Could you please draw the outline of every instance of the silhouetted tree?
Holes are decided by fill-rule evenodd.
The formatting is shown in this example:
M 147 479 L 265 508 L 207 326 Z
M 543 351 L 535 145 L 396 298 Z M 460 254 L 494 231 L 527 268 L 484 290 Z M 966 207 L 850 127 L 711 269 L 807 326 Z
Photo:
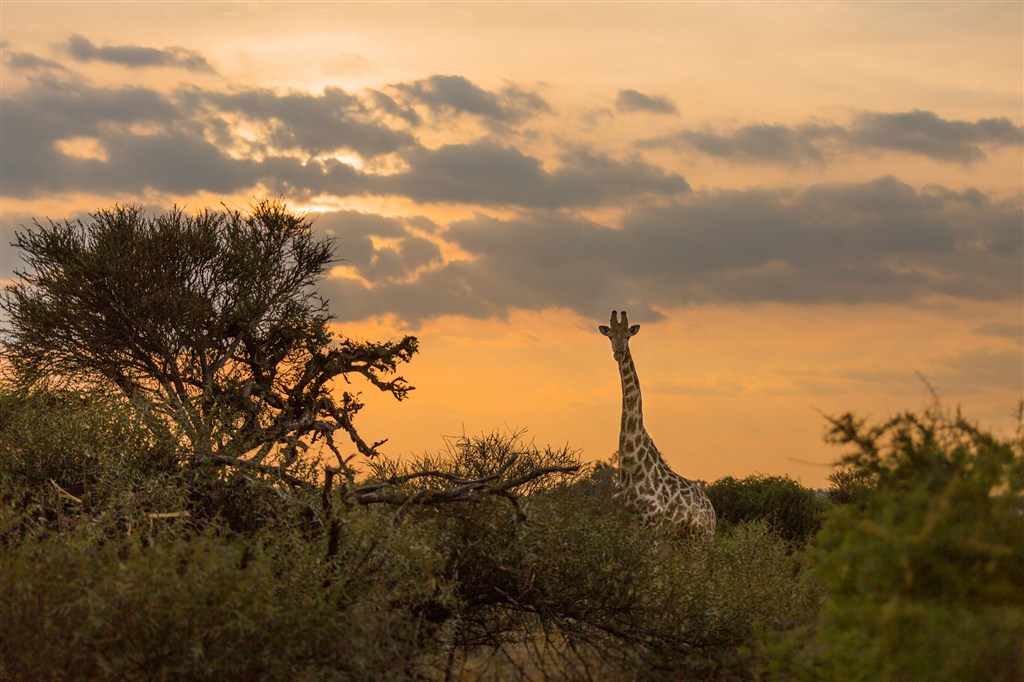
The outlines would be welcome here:
M 312 287 L 332 261 L 333 241 L 315 236 L 308 218 L 289 211 L 281 201 L 262 201 L 245 214 L 235 211 L 205 211 L 191 216 L 176 208 L 159 215 L 147 215 L 140 206 L 118 206 L 93 213 L 88 220 L 33 222 L 33 226 L 17 233 L 14 242 L 28 266 L 4 292 L 0 306 L 8 316 L 0 340 L 10 378 L 19 386 L 63 385 L 121 394 L 145 414 L 150 428 L 161 437 L 172 436 L 191 460 L 280 472 L 282 476 L 310 441 L 322 438 L 345 466 L 335 435 L 343 431 L 362 455 L 374 456 L 380 443 L 366 443 L 352 422 L 362 405 L 356 392 L 334 392 L 336 379 L 358 374 L 378 389 L 402 400 L 412 387 L 393 373 L 417 351 L 417 339 L 409 335 L 397 342 L 357 342 L 331 333 L 326 303 Z

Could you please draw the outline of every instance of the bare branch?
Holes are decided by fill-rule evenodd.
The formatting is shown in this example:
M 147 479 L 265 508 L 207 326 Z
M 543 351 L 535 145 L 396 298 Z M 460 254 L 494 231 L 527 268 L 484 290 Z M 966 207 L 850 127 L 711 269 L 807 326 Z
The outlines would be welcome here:
M 453 488 L 441 489 L 426 489 L 410 494 L 404 494 L 394 489 L 394 485 L 389 482 L 377 482 L 356 487 L 352 492 L 352 499 L 359 504 L 365 505 L 376 504 L 388 504 L 398 506 L 395 517 L 396 523 L 412 506 L 471 501 L 489 495 L 501 496 L 511 501 L 518 514 L 522 515 L 522 510 L 514 498 L 513 490 L 518 487 L 541 477 L 556 473 L 569 474 L 578 472 L 581 466 L 549 466 L 535 468 L 511 480 L 496 482 L 514 461 L 510 459 L 498 472 L 476 479 L 467 481 Z M 407 481 L 418 477 L 439 474 L 435 471 L 428 472 L 416 472 L 395 478 L 397 480 Z M 440 477 L 452 480 L 456 477 L 449 475 Z

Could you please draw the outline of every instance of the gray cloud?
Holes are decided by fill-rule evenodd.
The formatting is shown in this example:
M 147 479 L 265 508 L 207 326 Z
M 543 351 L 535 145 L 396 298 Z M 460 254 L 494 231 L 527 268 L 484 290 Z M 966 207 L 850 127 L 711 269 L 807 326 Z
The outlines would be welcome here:
M 1005 118 L 980 119 L 975 122 L 943 119 L 933 112 L 915 110 L 910 112 L 896 113 L 865 112 L 858 115 L 849 126 L 813 122 L 792 126 L 777 124 L 749 124 L 728 132 L 686 129 L 640 141 L 637 146 L 641 148 L 669 148 L 684 152 L 694 150 L 709 156 L 741 162 L 794 164 L 804 162 L 824 162 L 835 152 L 869 153 L 880 151 L 896 151 L 923 155 L 938 161 L 965 163 L 985 158 L 985 149 L 1021 145 L 1024 129 Z
M 378 121 L 378 115 L 357 96 L 336 88 L 327 88 L 320 94 L 288 93 L 282 94 L 266 89 L 251 89 L 229 93 L 210 91 L 190 91 L 187 98 L 198 104 L 211 105 L 221 112 L 240 114 L 251 121 L 267 125 L 270 133 L 267 142 L 280 149 L 299 149 L 310 154 L 318 154 L 341 149 L 350 149 L 365 157 L 372 157 L 392 152 L 415 144 L 414 138 L 406 131 L 394 129 Z
M 689 186 L 681 176 L 665 172 L 638 159 L 621 161 L 584 149 L 569 150 L 561 158 L 562 166 L 554 171 L 546 171 L 539 160 L 510 147 L 505 147 L 489 142 L 478 142 L 470 144 L 447 145 L 435 150 L 417 149 L 408 154 L 409 171 L 388 178 L 380 184 L 391 191 L 424 202 L 438 202 L 511 205 L 538 208 L 592 206 L 647 194 L 671 195 L 688 192 Z
M 998 337 L 1002 337 L 1020 344 L 1024 344 L 1024 319 L 1012 324 L 1000 322 L 987 322 L 979 325 L 972 329 L 973 333 L 984 336 Z
M 665 114 L 678 115 L 678 109 L 672 101 L 665 97 L 647 95 L 632 89 L 623 89 L 618 92 L 615 103 L 616 110 L 620 112 L 628 112 L 641 111 L 658 114 Z
M 437 227 L 424 219 L 399 219 L 351 211 L 342 211 L 322 215 L 315 223 L 315 227 L 320 231 L 330 235 L 335 239 L 336 255 L 341 258 L 361 276 L 376 283 L 385 283 L 405 280 L 421 269 L 442 265 L 442 256 L 439 246 L 434 242 L 416 234 L 412 228 L 426 229 Z M 385 238 L 385 242 L 375 243 L 375 238 Z
M 21 52 L 7 52 L 4 57 L 5 63 L 13 69 L 23 71 L 36 71 L 49 72 L 59 74 L 67 73 L 68 69 L 58 62 L 29 53 Z
M 117 46 L 97 46 L 82 35 L 71 35 L 65 46 L 67 52 L 73 59 L 83 62 L 100 61 L 133 68 L 150 67 L 173 67 L 199 73 L 215 73 L 212 65 L 198 52 L 178 47 L 171 47 L 163 49 L 129 45 Z
M 296 189 L 298 194 L 332 191 L 345 196 L 364 193 L 369 183 L 351 167 L 335 161 L 303 163 L 300 159 L 269 155 L 259 159 L 234 158 L 204 135 L 220 121 L 214 111 L 205 120 L 195 108 L 175 95 L 167 95 L 143 88 L 98 89 L 85 85 L 42 83 L 25 93 L 3 98 L 5 125 L 19 134 L 4 136 L 5 169 L 3 191 L 9 196 L 30 197 L 52 192 L 80 191 L 103 192 L 141 192 L 148 189 L 185 193 L 201 191 L 232 193 L 264 184 L 276 190 Z M 62 153 L 58 142 L 76 138 L 92 139 L 102 154 L 97 158 L 80 158 Z
M 409 131 L 389 125 L 390 112 L 374 108 L 377 95 L 359 96 L 335 88 L 313 95 L 254 89 L 225 92 L 187 87 L 168 93 L 142 88 L 103 88 L 81 83 L 40 82 L 3 96 L 5 126 L 19 134 L 5 136 L 5 174 L 3 191 L 10 196 L 29 197 L 55 191 L 134 192 L 152 189 L 180 193 L 207 191 L 229 193 L 260 187 L 301 200 L 322 192 L 341 197 L 371 194 L 405 196 L 419 202 L 450 202 L 543 208 L 595 206 L 653 195 L 670 196 L 689 191 L 685 179 L 636 158 L 620 160 L 580 147 L 564 151 L 553 170 L 515 148 L 484 141 L 425 149 Z M 333 152 L 351 150 L 366 159 L 391 153 L 406 169 L 390 175 L 375 175 L 329 157 Z M 239 117 L 259 133 L 258 139 L 238 135 Z M 86 154 L 61 144 L 84 137 Z
M 413 107 L 401 104 L 389 95 L 383 92 L 371 89 L 366 92 L 377 109 L 386 114 L 400 119 L 412 126 L 417 126 L 422 123 L 422 119 Z
M 936 188 L 917 190 L 887 176 L 869 183 L 819 186 L 800 192 L 736 191 L 694 195 L 670 205 L 638 209 L 626 214 L 619 229 L 550 212 L 528 213 L 509 221 L 481 216 L 453 224 L 442 235 L 475 259 L 449 263 L 410 281 L 389 280 L 367 290 L 355 282 L 344 282 L 336 311 L 344 320 L 391 311 L 411 323 L 436 315 L 502 316 L 514 308 L 567 307 L 589 316 L 626 306 L 640 319 L 655 317 L 654 309 L 712 302 L 735 303 L 773 301 L 812 304 L 872 302 L 916 303 L 941 295 L 973 300 L 1000 300 L 1020 295 L 1019 264 L 1024 248 L 1019 237 L 1010 250 L 996 252 L 979 247 L 978 223 L 990 230 L 1019 223 L 1019 202 L 972 202 L 975 198 Z
M 112 170 L 111 163 L 65 156 L 57 147 L 58 141 L 78 137 L 103 140 L 114 145 L 120 135 L 114 132 L 135 124 L 158 128 L 170 125 L 178 116 L 176 107 L 162 95 L 142 88 L 103 89 L 77 84 L 43 81 L 26 92 L 2 98 L 6 131 L 18 131 L 4 136 L 4 156 L 5 166 L 3 192 L 8 195 L 26 197 L 48 192 L 96 188 L 113 189 L 111 185 L 102 182 L 100 176 L 107 176 Z M 123 180 L 130 182 L 137 180 L 126 174 Z
M 937 367 L 929 374 L 928 379 L 940 394 L 955 393 L 959 395 L 983 393 L 995 388 L 1017 391 L 1024 391 L 1024 357 L 1019 350 L 977 348 L 960 352 L 949 357 L 942 358 Z
M 822 163 L 827 157 L 821 143 L 842 134 L 842 130 L 836 127 L 811 124 L 797 127 L 778 125 L 753 124 L 742 127 L 728 134 L 716 133 L 710 130 L 693 131 L 689 130 L 680 131 L 671 135 L 648 139 L 638 144 L 642 148 L 662 147 L 691 148 L 709 156 L 747 162 L 799 163 L 809 161 Z
M 468 114 L 473 115 L 492 125 L 498 125 L 519 122 L 537 113 L 550 111 L 550 105 L 539 95 L 514 85 L 510 85 L 497 92 L 485 90 L 462 76 L 452 75 L 435 75 L 425 79 L 391 86 L 407 101 L 423 105 L 436 115 Z
M 866 112 L 858 116 L 850 130 L 850 143 L 857 147 L 900 151 L 920 154 L 940 160 L 965 163 L 985 158 L 983 147 L 1017 146 L 1021 144 L 1024 130 L 1005 118 L 980 119 L 973 123 L 966 121 L 944 119 L 930 111 L 914 110 L 909 112 L 895 113 L 882 113 Z

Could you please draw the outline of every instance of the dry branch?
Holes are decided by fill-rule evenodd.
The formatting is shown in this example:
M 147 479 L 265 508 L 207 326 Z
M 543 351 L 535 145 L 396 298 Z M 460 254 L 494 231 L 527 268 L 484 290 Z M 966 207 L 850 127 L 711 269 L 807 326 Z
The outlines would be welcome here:
M 433 470 L 415 472 L 356 487 L 352 490 L 351 497 L 356 503 L 364 505 L 377 504 L 387 504 L 399 507 L 394 518 L 397 523 L 412 506 L 470 501 L 489 495 L 496 495 L 508 499 L 521 517 L 522 513 L 514 494 L 514 489 L 540 477 L 555 473 L 569 474 L 578 472 L 580 465 L 537 467 L 513 479 L 505 480 L 500 479 L 517 459 L 513 456 L 495 472 L 476 479 L 465 479 L 452 474 Z M 429 476 L 445 479 L 459 484 L 451 488 L 430 488 L 411 493 L 405 493 L 397 489 L 397 485 L 415 479 Z

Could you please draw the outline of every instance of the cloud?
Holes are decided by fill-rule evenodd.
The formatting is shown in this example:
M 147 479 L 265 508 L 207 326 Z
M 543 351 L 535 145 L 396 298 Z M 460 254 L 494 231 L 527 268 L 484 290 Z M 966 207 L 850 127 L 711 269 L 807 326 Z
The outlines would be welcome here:
M 435 75 L 426 79 L 397 84 L 391 87 L 408 102 L 424 105 L 436 116 L 467 114 L 475 116 L 492 125 L 496 125 L 519 122 L 537 113 L 550 111 L 550 105 L 539 95 L 515 85 L 510 85 L 497 92 L 485 90 L 464 77 L 456 75 Z
M 226 93 L 192 88 L 166 93 L 139 87 L 106 88 L 77 83 L 39 82 L 22 91 L 3 94 L 5 129 L 19 132 L 4 138 L 5 169 L 3 191 L 9 196 L 30 197 L 52 192 L 84 191 L 103 192 L 134 192 L 152 189 L 167 192 L 237 192 L 263 184 L 276 191 L 293 190 L 300 196 L 330 191 L 342 197 L 363 194 L 370 182 L 353 168 L 332 158 L 308 159 L 313 152 L 352 148 L 368 157 L 416 143 L 410 135 L 376 123 L 350 95 L 333 89 L 321 95 L 278 94 L 261 90 Z M 71 139 L 84 140 L 101 153 L 85 159 L 64 153 L 61 142 Z M 260 127 L 265 136 L 257 141 L 240 136 L 237 128 L 238 116 Z M 296 149 L 305 153 L 302 158 L 287 154 Z M 250 153 L 228 153 L 234 146 Z
M 142 126 L 161 131 L 178 118 L 177 108 L 167 98 L 153 91 L 141 88 L 104 89 L 73 83 L 42 82 L 36 84 L 26 92 L 5 94 L 2 99 L 5 130 L 19 132 L 4 135 L 4 193 L 11 196 L 28 197 L 48 192 L 69 191 L 94 187 L 113 189 L 95 174 L 106 175 L 112 170 L 111 165 L 94 160 L 69 157 L 60 151 L 58 142 L 70 138 L 84 138 L 98 141 L 100 146 L 117 142 L 119 131 L 132 126 Z M 126 174 L 124 180 L 131 183 L 133 178 Z M 154 166 L 160 161 L 153 159 Z
M 5 125 L 19 134 L 5 137 L 5 174 L 3 190 L 9 196 L 30 197 L 55 191 L 134 192 L 149 190 L 179 193 L 204 191 L 231 193 L 260 187 L 301 200 L 324 193 L 339 197 L 369 195 L 404 196 L 423 203 L 461 203 L 540 208 L 590 207 L 654 196 L 674 196 L 690 190 L 686 180 L 638 158 L 616 159 L 581 146 L 564 150 L 552 168 L 514 147 L 481 140 L 427 149 L 407 129 L 392 127 L 391 112 L 374 108 L 379 97 L 329 88 L 318 94 L 282 93 L 264 89 L 240 89 L 227 92 L 189 87 L 167 92 L 138 87 L 106 88 L 80 83 L 37 82 L 3 96 Z M 390 173 L 378 175 L 370 164 L 378 157 L 386 157 Z
M 670 135 L 643 140 L 638 146 L 645 148 L 665 147 L 674 148 L 692 148 L 706 155 L 731 160 L 745 162 L 796 164 L 809 161 L 820 163 L 825 161 L 826 153 L 822 143 L 841 135 L 843 131 L 837 127 L 812 124 L 795 127 L 781 125 L 751 124 L 726 134 L 718 133 L 708 130 L 683 130 Z
M 839 151 L 862 154 L 889 151 L 917 154 L 944 162 L 967 163 L 985 158 L 986 149 L 1021 145 L 1024 129 L 1005 118 L 980 119 L 974 122 L 944 119 L 932 112 L 915 110 L 901 113 L 865 112 L 858 114 L 848 126 L 813 121 L 799 125 L 767 124 L 749 124 L 724 133 L 710 129 L 681 129 L 669 134 L 645 139 L 637 143 L 638 148 L 668 148 L 683 152 L 692 151 L 736 162 L 798 164 L 807 161 L 821 163 Z
M 399 219 L 352 211 L 342 211 L 324 214 L 315 221 L 315 228 L 330 235 L 335 239 L 336 253 L 358 276 L 377 283 L 406 281 L 424 268 L 438 267 L 444 262 L 438 244 L 416 233 L 432 225 L 424 219 Z
M 657 317 L 655 310 L 701 303 L 783 302 L 809 304 L 884 302 L 915 304 L 945 296 L 971 300 L 1001 300 L 1020 295 L 1019 269 L 1021 240 L 1009 251 L 995 252 L 979 247 L 977 224 L 993 229 L 1020 224 L 1017 202 L 965 201 L 962 194 L 934 188 L 916 190 L 889 176 L 867 183 L 821 185 L 797 192 L 751 190 L 695 194 L 668 205 L 636 209 L 627 213 L 618 229 L 584 219 L 545 211 L 531 212 L 506 221 L 484 216 L 454 223 L 441 236 L 473 258 L 442 266 L 403 282 L 393 279 L 368 289 L 348 281 L 336 311 L 344 320 L 391 312 L 412 324 L 434 315 L 503 316 L 513 309 L 570 308 L 588 317 L 624 307 L 641 317 Z
M 623 89 L 618 92 L 615 103 L 616 110 L 620 112 L 631 112 L 640 111 L 657 114 L 665 114 L 678 115 L 678 109 L 672 101 L 665 97 L 647 95 L 632 89 Z
M 1015 391 L 1024 390 L 1024 358 L 1019 350 L 976 348 L 962 351 L 941 359 L 928 378 L 939 393 L 970 394 L 984 393 L 994 388 Z
M 974 122 L 944 119 L 930 111 L 914 110 L 909 112 L 895 113 L 883 113 L 867 112 L 859 114 L 849 132 L 851 146 L 863 148 L 898 151 L 920 154 L 938 160 L 965 163 L 985 158 L 983 147 L 1020 146 L 1024 130 L 1006 118 L 994 118 L 980 119 Z
M 638 159 L 622 161 L 581 148 L 566 151 L 560 159 L 562 165 L 557 170 L 547 171 L 539 159 L 528 156 L 514 148 L 482 141 L 469 144 L 447 145 L 434 150 L 420 148 L 412 151 L 405 157 L 410 167 L 408 171 L 381 180 L 382 187 L 420 202 L 466 203 L 541 208 L 592 206 L 649 194 L 673 195 L 688 192 L 689 186 L 681 176 L 665 172 Z
M 50 72 L 60 74 L 68 73 L 68 69 L 58 62 L 29 53 L 21 52 L 7 52 L 4 57 L 5 63 L 13 69 L 21 71 L 35 71 Z
M 981 324 L 972 329 L 973 333 L 984 336 L 997 337 L 1002 337 L 1020 344 L 1024 343 L 1024 321 L 1019 321 L 1012 324 L 992 321 Z
M 82 84 L 42 83 L 25 92 L 3 98 L 5 125 L 19 134 L 4 136 L 4 194 L 17 197 L 32 197 L 51 192 L 80 191 L 130 193 L 154 189 L 163 192 L 186 193 L 206 191 L 230 194 L 264 184 L 276 189 L 295 188 L 302 192 L 334 191 L 344 196 L 364 193 L 368 183 L 351 167 L 331 159 L 309 162 L 297 158 L 272 154 L 260 157 L 231 157 L 220 144 L 225 140 L 211 140 L 207 134 L 222 122 L 216 112 L 206 112 L 205 118 L 180 97 L 143 88 L 97 88 Z M 61 141 L 85 141 L 99 154 L 80 156 L 64 153 Z
M 129 45 L 117 46 L 97 46 L 84 36 L 75 34 L 69 37 L 65 46 L 67 52 L 74 60 L 82 62 L 100 61 L 133 68 L 152 67 L 170 67 L 179 68 L 198 73 L 215 73 L 214 68 L 200 53 L 180 47 L 171 47 L 163 49 Z
M 291 93 L 279 93 L 266 89 L 252 89 L 230 92 L 205 91 L 197 90 L 187 93 L 189 99 L 197 105 L 213 106 L 218 112 L 237 114 L 265 127 L 267 132 L 266 143 L 278 149 L 297 149 L 312 155 L 343 149 L 350 149 L 367 158 L 389 153 L 416 144 L 411 134 L 403 130 L 397 130 L 378 120 L 379 114 L 355 95 L 338 88 L 326 88 L 321 94 Z

